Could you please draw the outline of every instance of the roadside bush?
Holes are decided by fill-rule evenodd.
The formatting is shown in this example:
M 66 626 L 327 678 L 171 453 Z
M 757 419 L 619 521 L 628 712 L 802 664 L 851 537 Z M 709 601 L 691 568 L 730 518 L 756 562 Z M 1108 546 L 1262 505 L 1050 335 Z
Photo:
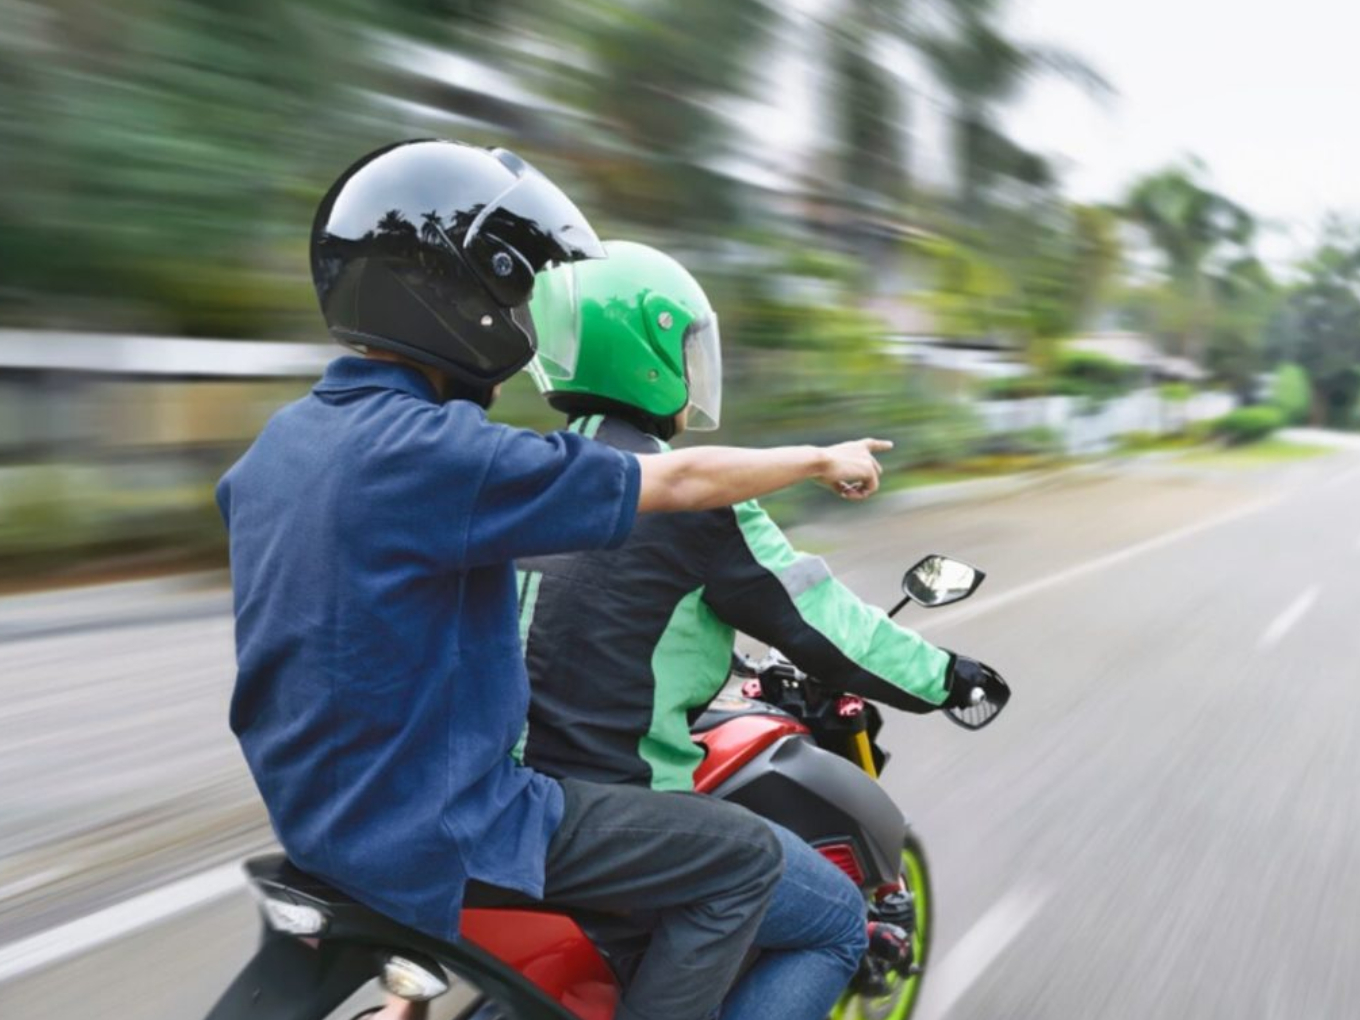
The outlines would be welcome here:
M 1064 450 L 1063 436 L 1056 430 L 1042 425 L 1029 428 L 995 434 L 979 440 L 977 445 L 978 453 L 985 455 L 1030 456 L 1046 457 L 1061 454 Z
M 1201 419 L 1187 424 L 1182 432 L 1188 442 L 1195 443 L 1206 443 L 1215 437 L 1218 419 Z
M 1046 396 L 1063 396 L 1076 397 L 1098 402 L 1112 398 L 1128 391 L 1139 379 L 1139 369 L 1097 353 L 1078 350 L 1059 350 L 1055 356 L 1052 371 L 987 380 L 983 385 L 983 399 L 1002 400 L 1025 399 Z
M 1144 430 L 1133 430 L 1118 437 L 1119 447 L 1125 450 L 1134 452 L 1157 449 L 1165 445 L 1165 440 L 1160 433 Z
M 1096 352 L 1071 349 L 1061 349 L 1056 352 L 1054 374 L 1061 378 L 1085 382 L 1091 386 L 1118 392 L 1130 388 L 1138 379 L 1141 371 L 1136 367 Z
M 216 508 L 211 485 L 192 483 L 144 488 L 118 486 L 111 468 L 94 465 L 15 466 L 0 470 L 0 581 L 93 565 L 114 560 L 147 556 L 201 560 L 222 554 L 226 534 Z
M 1050 395 L 1054 393 L 1054 381 L 1048 377 L 1034 374 L 987 379 L 982 383 L 983 399 L 1000 400 L 1009 400 L 1026 399 Z
M 1271 385 L 1270 402 L 1280 413 L 1285 423 L 1294 424 L 1305 422 L 1309 417 L 1312 401 L 1312 388 L 1306 371 L 1299 365 L 1287 363 L 1281 365 L 1276 372 Z
M 1279 409 L 1266 406 L 1255 406 L 1236 409 L 1214 421 L 1213 433 L 1230 445 L 1241 445 L 1258 441 L 1268 436 L 1285 423 Z

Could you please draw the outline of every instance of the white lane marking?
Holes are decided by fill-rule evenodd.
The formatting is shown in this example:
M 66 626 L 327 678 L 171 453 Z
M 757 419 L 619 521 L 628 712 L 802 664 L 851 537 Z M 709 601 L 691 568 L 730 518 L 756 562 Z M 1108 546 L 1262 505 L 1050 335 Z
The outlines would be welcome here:
M 1030 888 L 1012 891 L 996 903 L 963 935 L 938 964 L 931 965 L 924 986 L 935 1007 L 930 1015 L 939 1018 L 946 1016 L 979 977 L 1021 933 L 1048 900 L 1050 893 Z
M 95 948 L 105 943 L 221 898 L 245 886 L 245 878 L 240 864 L 231 864 L 209 870 L 18 941 L 0 947 L 0 984 Z
M 914 629 L 922 633 L 968 621 L 983 614 L 1030 597 L 1044 590 L 1133 559 L 1141 555 L 1248 516 L 1281 503 L 1285 496 L 1276 495 L 1228 512 L 1134 544 L 1009 590 L 965 608 L 955 610 L 943 619 L 925 621 Z
M 1258 641 L 1257 649 L 1264 650 L 1273 647 L 1306 615 L 1316 601 L 1320 593 L 1320 586 L 1315 585 L 1302 593 L 1271 622 Z

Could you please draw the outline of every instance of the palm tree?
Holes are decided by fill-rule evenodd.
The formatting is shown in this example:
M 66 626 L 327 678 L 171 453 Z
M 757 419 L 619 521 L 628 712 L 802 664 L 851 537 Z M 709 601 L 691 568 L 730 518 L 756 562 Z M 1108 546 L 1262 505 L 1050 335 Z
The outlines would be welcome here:
M 952 117 L 955 155 L 961 183 L 961 208 L 966 218 L 975 222 L 982 210 L 988 186 L 1003 177 L 1042 187 L 1052 183 L 1052 172 L 1045 161 L 1009 140 L 996 124 L 997 109 L 1017 98 L 1029 80 L 1042 73 L 1056 74 L 1096 96 L 1114 92 L 1108 81 L 1077 55 L 1060 48 L 1022 42 L 1006 37 L 997 24 L 998 0 L 956 0 L 945 26 L 919 32 L 913 41 L 935 79 L 949 92 L 954 106 Z
M 1250 277 L 1254 261 L 1251 250 L 1257 223 L 1248 211 L 1202 182 L 1203 166 L 1193 162 L 1187 166 L 1172 167 L 1144 176 L 1131 187 L 1121 211 L 1126 219 L 1144 230 L 1150 242 L 1162 254 L 1170 287 L 1170 314 L 1162 325 L 1165 336 L 1175 354 L 1203 358 L 1215 307 L 1227 287 L 1240 291 L 1242 282 Z

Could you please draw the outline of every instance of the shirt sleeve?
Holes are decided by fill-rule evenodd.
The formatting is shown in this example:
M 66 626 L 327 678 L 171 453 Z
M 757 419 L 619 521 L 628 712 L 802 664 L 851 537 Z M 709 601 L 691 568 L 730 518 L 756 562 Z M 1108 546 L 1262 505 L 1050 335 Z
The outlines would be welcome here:
M 468 534 L 466 556 L 469 567 L 521 558 L 574 551 L 617 547 L 626 540 L 635 521 L 640 491 L 640 468 L 636 457 L 574 433 L 557 432 L 546 435 L 501 426 L 496 444 L 478 490 Z
M 705 576 L 704 600 L 725 622 L 783 652 L 800 669 L 836 687 L 903 710 L 921 713 L 932 711 L 946 700 L 949 655 L 914 633 L 893 623 L 882 609 L 867 604 L 836 579 L 823 559 L 800 553 L 754 500 L 732 508 L 727 537 L 715 551 Z

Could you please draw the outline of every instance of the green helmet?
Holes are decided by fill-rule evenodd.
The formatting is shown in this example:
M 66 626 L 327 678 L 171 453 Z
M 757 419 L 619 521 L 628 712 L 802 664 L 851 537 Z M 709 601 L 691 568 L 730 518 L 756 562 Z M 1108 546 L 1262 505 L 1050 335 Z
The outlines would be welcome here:
M 561 347 L 558 337 L 574 335 L 579 345 L 573 372 L 568 376 L 557 364 L 539 360 L 530 367 L 531 374 L 551 405 L 567 414 L 613 412 L 642 416 L 649 428 L 665 440 L 674 433 L 674 417 L 688 407 L 687 429 L 716 430 L 719 421 L 721 394 L 721 356 L 717 318 L 701 286 L 676 260 L 657 250 L 635 242 L 607 242 L 608 259 L 563 264 L 539 274 L 530 307 L 537 332 Z

